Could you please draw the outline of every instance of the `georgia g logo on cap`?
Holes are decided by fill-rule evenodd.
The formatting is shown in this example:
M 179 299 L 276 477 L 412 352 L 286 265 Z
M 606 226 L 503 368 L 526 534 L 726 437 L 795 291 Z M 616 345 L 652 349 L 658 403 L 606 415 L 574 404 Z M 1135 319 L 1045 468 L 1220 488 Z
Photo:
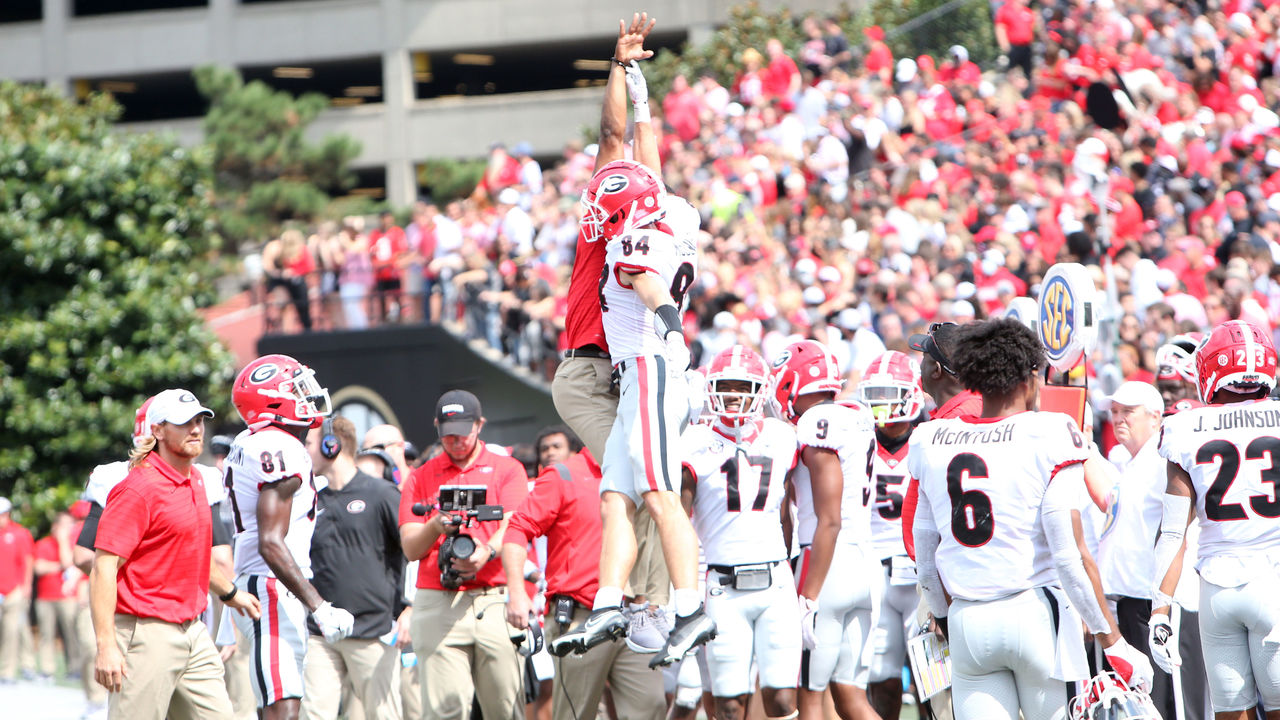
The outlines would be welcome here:
M 196 398 L 192 393 L 188 392 L 184 392 L 178 399 L 180 403 L 193 403 L 197 402 Z

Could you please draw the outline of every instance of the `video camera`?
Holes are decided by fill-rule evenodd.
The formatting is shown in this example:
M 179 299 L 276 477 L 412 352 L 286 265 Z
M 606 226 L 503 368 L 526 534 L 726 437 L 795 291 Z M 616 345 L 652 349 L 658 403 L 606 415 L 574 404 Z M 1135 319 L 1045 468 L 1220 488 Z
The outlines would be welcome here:
M 438 564 L 441 574 L 441 585 L 447 589 L 457 589 L 464 581 L 453 567 L 453 559 L 468 559 L 477 549 L 476 541 L 461 530 L 474 526 L 476 522 L 501 521 L 504 513 L 502 505 L 486 505 L 487 491 L 486 486 L 465 485 L 441 486 L 439 493 L 439 510 L 450 516 L 450 521 L 446 523 L 446 533 L 442 540 L 438 555 Z

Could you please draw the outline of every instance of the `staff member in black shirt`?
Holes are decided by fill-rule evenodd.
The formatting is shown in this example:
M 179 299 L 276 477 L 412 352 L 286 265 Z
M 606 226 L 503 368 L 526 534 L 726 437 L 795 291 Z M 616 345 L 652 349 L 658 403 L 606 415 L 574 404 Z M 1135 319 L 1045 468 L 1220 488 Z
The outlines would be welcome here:
M 314 575 L 311 582 L 324 597 L 353 613 L 356 622 L 351 636 L 333 644 L 325 642 L 315 624 L 308 618 L 309 637 L 304 674 L 305 695 L 301 715 L 309 720 L 337 720 L 343 682 L 348 679 L 369 720 L 401 720 L 398 636 L 408 634 L 407 622 L 400 628 L 396 620 L 406 607 L 402 599 L 404 557 L 401 550 L 398 523 L 399 492 L 390 484 L 355 468 L 357 441 L 354 425 L 339 415 L 325 421 L 318 433 L 309 433 L 307 443 L 317 475 L 324 475 L 329 485 L 319 492 L 316 524 L 310 553 Z

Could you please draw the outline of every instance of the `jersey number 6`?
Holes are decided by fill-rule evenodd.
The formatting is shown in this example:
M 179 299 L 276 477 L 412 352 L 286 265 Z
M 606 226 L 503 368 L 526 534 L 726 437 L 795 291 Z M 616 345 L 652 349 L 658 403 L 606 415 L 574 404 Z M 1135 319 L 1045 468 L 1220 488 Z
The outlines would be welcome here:
M 947 489 L 952 508 L 951 521 L 952 534 L 959 543 L 970 548 L 984 545 L 993 538 L 995 524 L 991 501 L 987 494 L 979 490 L 964 490 L 962 484 L 966 478 L 988 478 L 988 466 L 982 458 L 972 453 L 961 453 L 954 457 L 947 467 Z

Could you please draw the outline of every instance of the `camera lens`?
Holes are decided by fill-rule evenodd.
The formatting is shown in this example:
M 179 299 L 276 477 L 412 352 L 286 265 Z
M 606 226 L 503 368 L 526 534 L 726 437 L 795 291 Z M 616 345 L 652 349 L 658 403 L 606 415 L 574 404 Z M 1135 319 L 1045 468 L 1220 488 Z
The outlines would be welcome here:
M 459 535 L 454 538 L 452 551 L 452 555 L 457 558 L 462 559 L 468 558 L 476 551 L 476 543 L 472 538 L 466 535 Z

